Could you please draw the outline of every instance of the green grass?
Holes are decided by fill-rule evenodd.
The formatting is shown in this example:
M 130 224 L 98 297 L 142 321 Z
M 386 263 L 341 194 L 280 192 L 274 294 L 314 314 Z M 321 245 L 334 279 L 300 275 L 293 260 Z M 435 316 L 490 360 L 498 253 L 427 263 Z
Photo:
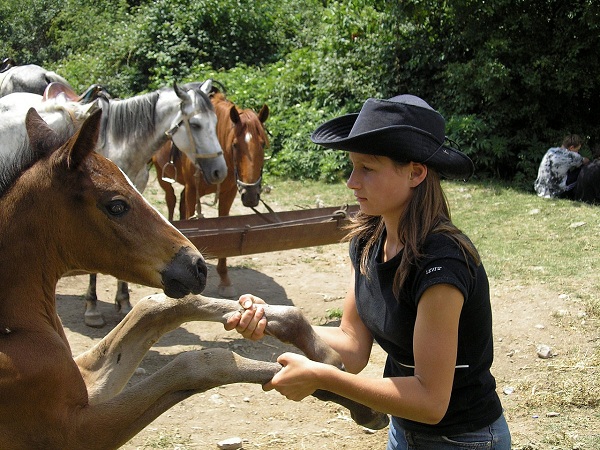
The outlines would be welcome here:
M 480 183 L 455 183 L 445 182 L 444 186 L 450 204 L 453 220 L 473 241 L 479 250 L 490 277 L 500 280 L 509 280 L 520 285 L 550 284 L 584 300 L 589 312 L 597 317 L 600 313 L 600 300 L 598 293 L 600 286 L 600 260 L 598 253 L 600 246 L 600 207 L 564 200 L 542 199 L 531 193 L 527 193 L 496 184 Z
M 469 236 L 478 248 L 490 277 L 502 281 L 509 280 L 519 285 L 551 284 L 561 291 L 580 298 L 585 302 L 589 314 L 600 316 L 600 256 L 600 207 L 564 200 L 542 199 L 534 194 L 517 190 L 496 183 L 482 182 L 454 182 L 444 181 L 443 185 L 449 202 L 453 221 Z M 266 201 L 276 201 L 280 208 L 314 208 L 317 195 L 326 207 L 354 203 L 352 193 L 342 182 L 334 185 L 310 181 L 275 180 L 269 180 L 273 188 Z

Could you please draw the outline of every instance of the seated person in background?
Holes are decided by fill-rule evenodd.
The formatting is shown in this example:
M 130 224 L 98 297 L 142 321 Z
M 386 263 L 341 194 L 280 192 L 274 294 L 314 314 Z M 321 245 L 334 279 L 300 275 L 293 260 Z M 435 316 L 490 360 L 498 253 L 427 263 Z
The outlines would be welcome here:
M 569 198 L 576 183 L 578 174 L 581 166 L 588 163 L 589 159 L 584 157 L 579 154 L 582 144 L 582 139 L 577 135 L 567 135 L 564 139 L 561 147 L 553 147 L 549 149 L 544 156 L 540 164 L 537 178 L 534 184 L 534 188 L 538 196 L 546 198 Z

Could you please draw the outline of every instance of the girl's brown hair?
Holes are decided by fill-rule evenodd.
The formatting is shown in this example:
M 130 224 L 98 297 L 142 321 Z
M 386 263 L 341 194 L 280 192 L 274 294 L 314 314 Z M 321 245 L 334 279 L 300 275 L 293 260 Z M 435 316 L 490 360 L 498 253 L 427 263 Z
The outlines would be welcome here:
M 426 237 L 433 233 L 444 233 L 460 246 L 466 261 L 469 257 L 478 265 L 482 262 L 476 249 L 470 241 L 451 221 L 449 209 L 446 197 L 441 186 L 439 174 L 433 169 L 428 166 L 428 173 L 424 180 L 414 189 L 414 193 L 407 206 L 399 222 L 397 231 L 399 240 L 404 246 L 401 262 L 395 274 L 393 291 L 397 298 L 410 271 L 424 255 L 422 250 Z M 347 227 L 349 231 L 344 240 L 349 241 L 354 237 L 366 242 L 360 258 L 360 272 L 366 276 L 370 277 L 368 261 L 370 253 L 382 234 L 385 227 L 382 217 L 366 215 L 359 211 L 353 218 L 351 224 Z

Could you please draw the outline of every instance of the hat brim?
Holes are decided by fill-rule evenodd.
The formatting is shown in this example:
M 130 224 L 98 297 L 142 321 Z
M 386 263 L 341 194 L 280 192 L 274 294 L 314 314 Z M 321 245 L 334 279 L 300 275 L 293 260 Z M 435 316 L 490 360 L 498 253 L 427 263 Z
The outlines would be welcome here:
M 459 150 L 444 145 L 432 135 L 415 127 L 399 125 L 386 127 L 351 136 L 349 135 L 359 114 L 347 114 L 324 123 L 315 130 L 311 136 L 312 142 L 327 148 L 372 155 L 386 156 L 397 161 L 422 163 L 435 169 L 444 177 L 452 179 L 468 179 L 473 175 L 474 165 L 470 158 Z

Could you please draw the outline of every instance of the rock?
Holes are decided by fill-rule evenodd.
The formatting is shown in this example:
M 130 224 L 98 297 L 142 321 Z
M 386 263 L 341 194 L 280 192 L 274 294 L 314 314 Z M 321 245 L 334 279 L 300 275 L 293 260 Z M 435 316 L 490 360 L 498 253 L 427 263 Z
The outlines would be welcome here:
M 514 393 L 514 388 L 511 386 L 506 386 L 503 390 L 503 392 L 505 395 L 509 395 L 513 393 Z
M 237 450 L 242 448 L 243 446 L 243 442 L 241 438 L 239 437 L 232 437 L 217 443 L 217 447 L 220 449 L 227 450 Z
M 553 356 L 552 351 L 552 350 L 549 346 L 545 345 L 538 345 L 537 349 L 537 353 L 538 357 L 544 359 L 548 359 L 552 357 Z

